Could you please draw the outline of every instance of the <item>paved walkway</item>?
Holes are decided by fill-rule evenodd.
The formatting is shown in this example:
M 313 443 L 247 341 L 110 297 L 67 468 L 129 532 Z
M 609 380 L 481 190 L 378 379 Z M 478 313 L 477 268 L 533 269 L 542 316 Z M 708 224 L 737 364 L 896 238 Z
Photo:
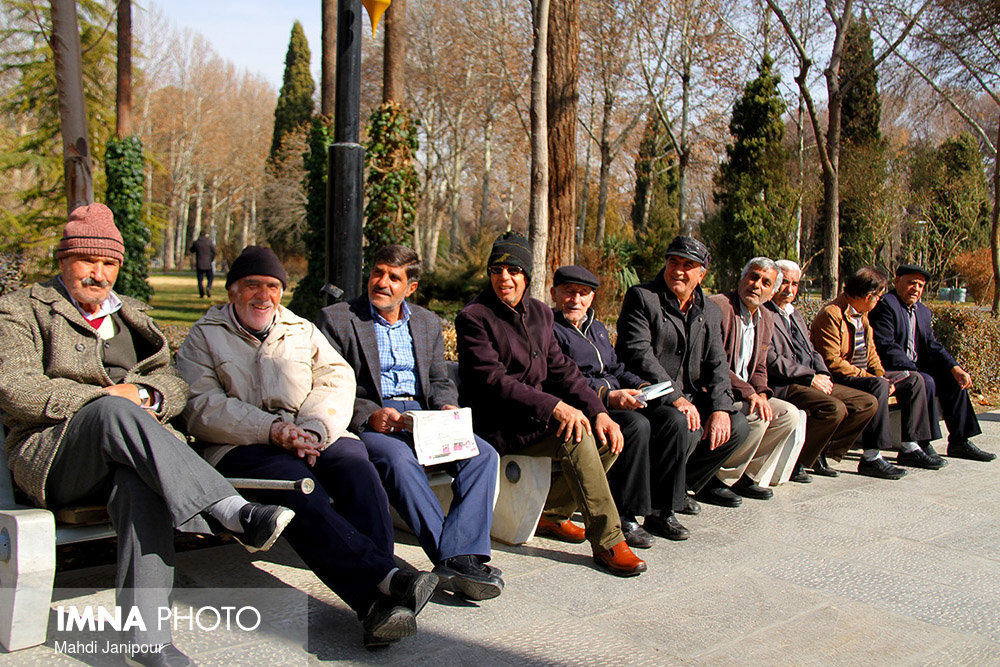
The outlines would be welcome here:
M 682 517 L 694 535 L 685 544 L 662 541 L 643 553 L 650 571 L 639 577 L 622 581 L 594 569 L 586 545 L 566 545 L 538 537 L 526 548 L 495 547 L 493 563 L 505 572 L 507 589 L 500 598 L 477 605 L 438 594 L 419 617 L 420 634 L 376 653 L 361 649 L 361 626 L 347 607 L 310 575 L 283 542 L 265 557 L 252 557 L 234 544 L 179 555 L 176 604 L 211 608 L 194 621 L 181 618 L 175 642 L 202 665 L 279 665 L 339 661 L 350 664 L 451 665 L 595 664 L 934 665 L 1000 665 L 1000 508 L 997 478 L 1000 462 L 986 464 L 954 460 L 942 471 L 913 471 L 901 481 L 882 481 L 853 475 L 854 461 L 843 461 L 839 479 L 816 478 L 812 484 L 780 486 L 771 502 L 747 501 L 738 509 L 707 507 L 699 517 Z M 60 574 L 54 606 L 112 604 L 113 566 Z M 47 645 L 0 657 L 1 664 L 118 664 L 115 656 L 86 654 L 73 657 L 55 651 L 56 641 L 81 638 L 82 633 L 59 632 L 53 610 Z M 212 626 L 220 602 L 238 608 L 251 605 L 261 613 L 261 626 L 254 632 L 197 629 Z M 1000 411 L 981 415 L 985 434 L 976 441 L 987 450 L 1000 451 Z M 396 556 L 420 568 L 430 565 L 412 539 L 404 534 L 397 543 Z M 87 635 L 102 647 L 112 633 Z M 256 619 L 245 611 L 240 622 L 251 626 Z

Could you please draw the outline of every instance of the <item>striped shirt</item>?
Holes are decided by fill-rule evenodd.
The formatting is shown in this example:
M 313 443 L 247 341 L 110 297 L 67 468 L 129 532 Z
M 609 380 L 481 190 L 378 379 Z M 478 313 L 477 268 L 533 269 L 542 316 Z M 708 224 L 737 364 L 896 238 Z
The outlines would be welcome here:
M 411 312 L 405 300 L 402 304 L 402 317 L 396 322 L 391 324 L 381 316 L 375 308 L 371 308 L 373 324 L 379 351 L 379 358 L 381 370 L 380 379 L 383 399 L 399 396 L 418 396 L 415 356 L 412 337 L 408 324 Z
M 851 319 L 854 329 L 854 336 L 853 353 L 851 361 L 852 364 L 863 370 L 868 370 L 866 335 L 861 313 L 857 311 L 849 305 L 846 315 Z

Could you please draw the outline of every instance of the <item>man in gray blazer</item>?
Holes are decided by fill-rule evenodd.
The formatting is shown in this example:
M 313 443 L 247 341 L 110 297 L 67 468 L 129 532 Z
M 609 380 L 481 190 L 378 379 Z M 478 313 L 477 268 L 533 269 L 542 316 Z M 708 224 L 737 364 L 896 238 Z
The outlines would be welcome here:
M 356 371 L 357 393 L 350 429 L 360 435 L 388 493 L 389 500 L 415 533 L 445 588 L 475 601 L 499 596 L 504 586 L 499 570 L 486 564 L 490 559 L 490 528 L 498 475 L 499 455 L 485 440 L 477 437 L 478 455 L 445 465 L 454 476 L 452 504 L 446 517 L 414 453 L 407 411 L 458 408 L 458 392 L 447 372 L 440 319 L 430 311 L 405 301 L 417 288 L 421 264 L 416 252 L 404 246 L 390 245 L 375 252 L 366 295 L 322 309 L 316 325 Z
M 878 402 L 873 395 L 841 384 L 834 383 L 821 356 L 810 343 L 808 326 L 793 304 L 798 292 L 802 269 L 791 260 L 780 260 L 776 263 L 782 274 L 782 281 L 771 300 L 763 306 L 771 312 L 774 325 L 767 362 L 768 378 L 776 396 L 804 410 L 808 415 L 805 440 L 792 479 L 796 481 L 810 481 L 805 469 L 810 466 L 817 475 L 836 477 L 839 473 L 827 464 L 826 455 L 838 460 L 849 450 L 875 414 Z

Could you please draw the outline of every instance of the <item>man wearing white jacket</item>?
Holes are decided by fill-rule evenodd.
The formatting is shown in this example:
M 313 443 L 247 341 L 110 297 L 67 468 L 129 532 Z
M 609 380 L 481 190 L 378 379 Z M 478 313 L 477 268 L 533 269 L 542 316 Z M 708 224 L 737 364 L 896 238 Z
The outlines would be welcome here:
M 355 389 L 354 372 L 313 325 L 279 305 L 288 275 L 271 249 L 249 245 L 233 263 L 225 281 L 230 303 L 212 307 L 193 327 L 177 354 L 177 367 L 190 386 L 189 402 L 183 414 L 189 433 L 196 438 L 207 460 L 226 476 L 293 480 L 312 477 L 317 489 L 308 495 L 295 491 L 257 491 L 261 498 L 280 499 L 297 514 L 284 533 L 293 547 L 319 578 L 350 605 L 363 621 L 366 647 L 379 646 L 416 632 L 415 617 L 430 598 L 438 579 L 432 573 L 399 571 L 393 557 L 393 535 L 386 494 L 361 442 L 346 431 L 353 412 Z

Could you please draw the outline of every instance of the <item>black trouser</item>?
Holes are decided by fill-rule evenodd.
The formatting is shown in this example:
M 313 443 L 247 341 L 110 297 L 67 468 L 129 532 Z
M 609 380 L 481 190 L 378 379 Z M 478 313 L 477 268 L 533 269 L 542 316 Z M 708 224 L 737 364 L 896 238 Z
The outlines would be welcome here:
M 924 381 L 920 374 L 911 372 L 905 379 L 896 382 L 894 394 L 901 411 L 901 441 L 921 442 L 932 439 Z M 888 450 L 893 448 L 888 406 L 889 390 L 889 382 L 882 377 L 840 377 L 835 382 L 871 393 L 878 401 L 878 406 L 874 416 L 862 432 L 861 441 L 864 449 L 873 449 Z
M 729 457 L 749 435 L 750 428 L 745 416 L 740 412 L 728 414 L 731 420 L 731 434 L 728 440 L 714 449 L 711 448 L 709 440 L 703 437 L 704 433 L 704 427 L 711 412 L 699 408 L 699 413 L 701 417 L 702 428 L 693 432 L 687 431 L 696 435 L 697 443 L 687 463 L 686 470 L 687 487 L 697 493 L 711 480 Z M 681 507 L 683 504 L 683 492 L 680 496 Z M 686 420 L 682 428 L 687 429 Z M 677 504 L 674 509 L 679 509 Z
M 967 389 L 961 389 L 949 371 L 937 371 L 932 373 L 921 370 L 920 374 L 924 380 L 931 431 L 931 440 L 940 438 L 939 418 L 935 396 L 940 402 L 949 434 L 948 443 L 962 442 L 982 433 Z
M 197 278 L 199 293 L 200 297 L 204 297 L 206 293 L 210 295 L 214 279 L 214 270 L 211 268 L 207 269 L 196 269 Z M 207 285 L 203 286 L 203 280 L 204 280 Z

